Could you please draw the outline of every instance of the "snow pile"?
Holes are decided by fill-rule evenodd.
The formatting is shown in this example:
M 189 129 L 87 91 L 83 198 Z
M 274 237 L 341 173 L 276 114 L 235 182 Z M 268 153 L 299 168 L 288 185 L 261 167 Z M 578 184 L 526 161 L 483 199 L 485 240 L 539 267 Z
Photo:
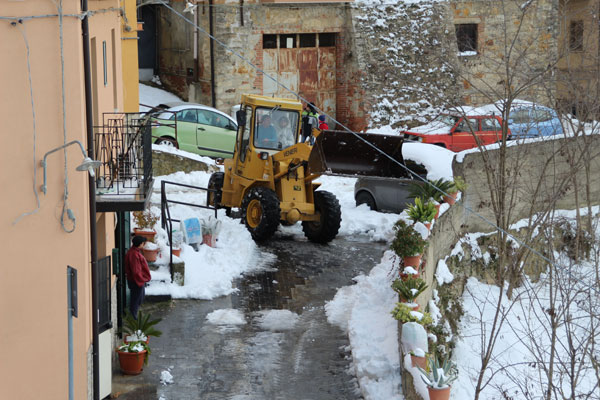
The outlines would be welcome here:
M 397 272 L 393 262 L 395 258 L 393 252 L 387 250 L 381 262 L 371 270 L 368 276 L 360 275 L 355 278 L 356 285 L 344 287 L 339 290 L 333 300 L 326 304 L 325 309 L 329 322 L 338 326 L 348 333 L 352 352 L 354 368 L 365 400 L 383 399 L 390 400 L 403 398 L 399 393 L 400 381 L 400 357 L 398 349 L 398 340 L 397 321 L 392 317 L 391 313 L 397 300 L 397 295 L 391 288 L 391 283 Z
M 216 310 L 207 315 L 206 319 L 208 323 L 215 325 L 242 325 L 247 324 L 243 313 L 241 310 L 233 309 L 219 309 L 221 310 Z
M 258 313 L 257 322 L 260 328 L 264 330 L 275 331 L 281 331 L 290 330 L 294 328 L 299 319 L 299 315 L 288 310 L 264 310 L 259 312 Z
M 161 373 L 160 379 L 160 383 L 164 385 L 172 384 L 173 382 L 173 377 L 171 373 L 167 370 L 163 370 Z
M 428 170 L 427 179 L 432 180 L 436 180 L 442 178 L 449 181 L 453 180 L 452 163 L 456 153 L 439 146 L 423 143 L 418 143 L 404 142 L 402 148 L 402 152 L 404 159 L 411 160 L 423 165 Z
M 139 90 L 140 106 L 139 111 L 147 111 L 150 109 L 141 105 L 142 104 L 149 106 L 156 106 L 162 103 L 171 102 L 179 102 L 183 101 L 178 97 L 166 91 L 146 85 L 139 83 Z

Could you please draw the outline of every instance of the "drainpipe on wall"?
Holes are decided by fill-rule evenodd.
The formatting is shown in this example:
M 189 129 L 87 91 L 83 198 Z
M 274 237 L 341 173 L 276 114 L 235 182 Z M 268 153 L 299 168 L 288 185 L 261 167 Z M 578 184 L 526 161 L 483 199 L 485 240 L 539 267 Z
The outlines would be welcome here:
M 89 213 L 90 223 L 91 270 L 91 285 L 92 305 L 91 309 L 92 329 L 92 350 L 93 396 L 93 400 L 99 400 L 99 329 L 98 322 L 97 275 L 97 244 L 96 221 L 96 201 L 95 182 L 94 177 L 88 174 Z M 81 6 L 82 12 L 85 16 L 82 20 L 83 54 L 85 97 L 86 130 L 87 136 L 88 156 L 94 160 L 93 147 L 93 117 L 90 54 L 89 31 L 89 22 L 86 13 L 88 10 L 88 0 L 81 0 Z
M 216 103 L 215 82 L 215 70 L 214 66 L 215 62 L 214 47 L 214 40 L 210 39 L 210 56 L 211 86 L 211 95 L 212 107 L 216 109 Z M 209 34 L 214 37 L 213 10 L 213 0 L 209 0 Z

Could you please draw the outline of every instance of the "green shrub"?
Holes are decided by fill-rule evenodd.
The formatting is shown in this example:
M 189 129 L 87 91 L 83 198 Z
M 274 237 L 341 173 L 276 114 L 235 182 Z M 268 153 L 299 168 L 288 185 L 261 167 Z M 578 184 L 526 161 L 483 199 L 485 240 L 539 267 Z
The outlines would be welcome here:
M 409 216 L 413 221 L 426 222 L 431 222 L 435 217 L 437 210 L 434 204 L 430 201 L 424 202 L 419 196 L 414 199 L 415 203 L 409 206 L 407 212 Z
M 445 179 L 441 178 L 437 180 L 428 180 L 427 182 L 419 183 L 415 182 L 410 184 L 409 193 L 409 197 L 414 198 L 420 197 L 424 199 L 433 199 L 434 201 L 441 202 L 444 192 L 447 193 L 451 192 L 453 189 L 453 182 L 444 180 Z
M 118 347 L 118 351 L 132 353 L 139 353 L 146 350 L 146 352 L 144 360 L 144 364 L 147 365 L 148 361 L 148 357 L 151 353 L 151 350 L 148 344 L 143 341 L 133 341 L 131 342 L 125 343 Z
M 428 286 L 423 279 L 419 278 L 415 278 L 411 276 L 405 280 L 400 279 L 396 279 L 392 284 L 392 288 L 397 292 L 402 300 L 408 302 L 413 302 Z
M 137 228 L 142 229 L 152 229 L 157 222 L 159 221 L 160 217 L 159 215 L 155 215 L 150 209 L 147 209 L 143 211 L 134 211 L 132 214 L 137 227 Z
M 407 224 L 402 220 L 400 220 L 394 225 L 395 237 L 391 244 L 390 248 L 400 257 L 408 257 L 420 254 L 422 254 L 427 242 L 422 238 L 421 234 L 414 230 L 412 226 Z
M 413 311 L 406 303 L 397 303 L 393 311 L 391 312 L 393 317 L 397 320 L 403 323 L 410 322 L 416 322 L 426 327 L 432 324 L 433 320 L 431 316 L 428 312 L 418 312 L 422 314 L 421 320 L 411 312 Z
M 466 190 L 467 186 L 466 182 L 464 180 L 461 176 L 456 176 L 453 181 L 453 187 L 458 191 L 464 192 Z
M 154 326 L 162 320 L 161 318 L 151 319 L 151 315 L 149 313 L 145 314 L 140 311 L 138 313 L 137 320 L 133 318 L 130 312 L 126 311 L 123 321 L 122 333 L 130 336 L 137 335 L 138 337 L 142 335 L 147 337 L 151 336 L 158 337 L 162 335 L 162 331 L 156 329 Z

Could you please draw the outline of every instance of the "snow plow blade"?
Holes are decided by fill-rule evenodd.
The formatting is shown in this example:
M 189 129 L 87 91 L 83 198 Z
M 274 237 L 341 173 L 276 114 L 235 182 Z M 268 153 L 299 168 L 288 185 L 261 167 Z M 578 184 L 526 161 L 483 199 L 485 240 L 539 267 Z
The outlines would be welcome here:
M 338 175 L 351 175 L 393 177 L 410 177 L 403 166 L 402 147 L 403 140 L 402 136 L 362 133 L 354 134 L 344 131 L 331 131 L 323 131 L 318 137 L 315 145 L 324 160 L 324 173 Z M 370 145 L 374 146 L 393 158 L 398 164 L 376 150 Z

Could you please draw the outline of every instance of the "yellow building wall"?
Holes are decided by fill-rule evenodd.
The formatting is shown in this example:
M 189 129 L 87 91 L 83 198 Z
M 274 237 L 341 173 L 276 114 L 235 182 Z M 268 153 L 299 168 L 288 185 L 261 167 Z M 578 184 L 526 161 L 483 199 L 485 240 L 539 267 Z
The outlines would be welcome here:
M 136 0 L 122 0 L 121 5 L 125 11 L 126 20 L 123 21 L 122 30 L 122 49 L 123 77 L 124 111 L 129 112 L 135 112 L 139 111 L 139 78 L 138 55 L 137 25 L 136 4 Z
M 87 173 L 74 171 L 83 159 L 79 146 L 69 146 L 66 151 L 67 170 L 65 176 L 65 152 L 60 151 L 49 155 L 47 161 L 47 195 L 42 194 L 43 171 L 39 164 L 45 153 L 71 140 L 80 140 L 87 148 L 86 135 L 81 21 L 74 17 L 64 17 L 63 23 L 65 80 L 65 108 L 62 103 L 59 21 L 58 17 L 24 18 L 39 15 L 58 14 L 54 2 L 34 0 L 26 2 L 4 2 L 0 15 L 23 18 L 13 26 L 6 21 L 0 25 L 0 88 L 0 135 L 9 145 L 0 147 L 0 184 L 3 189 L 3 205 L 0 209 L 0 246 L 2 250 L 2 262 L 0 266 L 0 385 L 3 389 L 0 397 L 8 399 L 64 399 L 68 397 L 67 283 L 67 265 L 78 269 L 79 318 L 74 319 L 74 399 L 88 399 L 88 355 L 92 341 L 89 212 Z M 100 100 L 96 109 L 112 111 L 122 107 L 120 19 L 116 10 L 96 14 L 90 18 L 91 36 L 107 41 L 108 73 L 109 85 L 104 85 L 103 78 L 97 94 Z M 114 244 L 114 217 L 105 215 L 104 231 L 99 233 L 106 243 L 99 255 Z M 65 216 L 65 225 L 72 233 L 63 231 L 60 220 L 64 204 L 65 181 L 68 185 L 68 205 L 76 219 L 76 226 L 72 225 Z M 78 14 L 80 5 L 78 0 L 62 1 L 64 14 Z M 117 1 L 90 2 L 90 8 L 103 9 L 119 6 Z M 63 111 L 65 122 L 66 137 L 63 137 Z M 114 28 L 116 40 L 112 40 L 111 32 Z M 28 51 L 31 73 L 28 72 Z M 112 69 L 113 59 L 118 65 Z

